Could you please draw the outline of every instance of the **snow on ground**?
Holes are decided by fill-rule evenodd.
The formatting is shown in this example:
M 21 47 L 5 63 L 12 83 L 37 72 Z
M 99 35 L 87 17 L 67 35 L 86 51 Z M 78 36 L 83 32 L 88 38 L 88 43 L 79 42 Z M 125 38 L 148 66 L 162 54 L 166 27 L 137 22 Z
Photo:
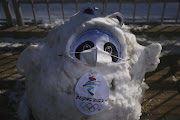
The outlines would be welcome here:
M 155 42 L 158 43 L 160 43 L 162 46 L 162 51 L 161 56 L 168 55 L 179 55 L 180 53 L 180 37 L 166 37 L 162 35 L 159 37 L 154 38 L 146 36 L 147 35 L 137 35 L 136 38 L 137 36 L 137 40 L 141 45 L 145 45 L 145 46 Z
M 22 39 L 8 38 L 9 37 L 5 38 L 0 38 L 0 49 L 3 49 L 1 50 L 5 49 L 9 49 L 13 50 L 13 49 L 26 46 L 36 44 L 38 44 L 44 41 L 43 40 L 42 38 L 36 38 Z
M 150 45 L 152 43 L 160 43 L 162 45 L 162 49 L 161 56 L 170 55 L 176 55 L 180 54 L 180 37 L 177 36 L 169 37 L 162 35 L 161 35 L 157 37 L 151 37 L 144 34 L 142 35 L 136 35 L 137 41 L 140 44 L 144 46 Z M 137 25 L 128 25 L 130 26 L 125 26 L 125 29 L 129 31 L 132 29 L 134 30 L 132 31 L 142 31 L 142 30 L 150 28 L 152 26 L 146 25 L 141 25 L 143 26 Z

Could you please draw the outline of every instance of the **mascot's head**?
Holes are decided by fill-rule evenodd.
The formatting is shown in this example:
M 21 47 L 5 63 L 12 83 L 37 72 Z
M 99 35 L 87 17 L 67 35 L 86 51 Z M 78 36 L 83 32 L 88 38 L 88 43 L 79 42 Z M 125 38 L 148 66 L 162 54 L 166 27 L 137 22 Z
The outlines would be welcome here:
M 139 119 L 141 114 L 141 102 L 146 86 L 143 79 L 146 72 L 155 70 L 159 62 L 159 56 L 161 49 L 161 44 L 152 44 L 146 47 L 139 45 L 136 40 L 135 36 L 127 31 L 123 25 L 123 17 L 121 13 L 116 13 L 103 17 L 99 17 L 94 7 L 90 5 L 70 18 L 70 20 L 59 26 L 53 29 L 45 40 L 45 42 L 38 45 L 31 46 L 25 49 L 19 58 L 17 65 L 18 71 L 27 77 L 26 88 L 26 92 L 29 106 L 33 113 L 36 119 L 48 120 L 52 119 L 55 120 L 60 118 L 65 119 L 78 119 L 76 120 L 92 118 L 93 119 L 108 119 L 106 120 L 115 119 Z

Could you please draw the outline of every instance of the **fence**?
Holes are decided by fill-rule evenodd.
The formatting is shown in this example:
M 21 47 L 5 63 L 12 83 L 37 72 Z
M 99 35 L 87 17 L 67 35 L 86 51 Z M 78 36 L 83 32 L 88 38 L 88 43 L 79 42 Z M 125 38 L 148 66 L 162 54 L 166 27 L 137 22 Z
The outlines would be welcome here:
M 92 3 L 93 4 L 101 4 L 103 9 L 102 8 L 102 12 L 105 12 L 107 9 L 107 5 L 110 4 L 115 4 L 119 6 L 119 11 L 123 10 L 122 9 L 122 5 L 125 4 L 133 4 L 133 16 L 132 21 L 131 21 L 128 23 L 136 24 L 136 14 L 137 4 L 139 3 L 143 3 L 148 5 L 148 10 L 145 23 L 149 24 L 153 23 L 150 20 L 150 14 L 152 7 L 150 6 L 154 3 L 161 3 L 163 4 L 162 13 L 160 17 L 159 25 L 160 24 L 165 24 L 164 19 L 165 12 L 167 3 L 176 3 L 178 4 L 178 8 L 176 12 L 176 18 L 172 18 L 171 21 L 171 23 L 179 23 L 180 5 L 180 4 L 179 0 L 12 0 L 13 8 L 14 9 L 10 8 L 10 6 L 8 0 L 1 0 L 0 3 L 2 3 L 4 11 L 6 18 L 7 24 L 10 26 L 14 26 L 15 24 L 12 17 L 12 10 L 14 10 L 16 18 L 17 23 L 19 26 L 23 26 L 24 24 L 24 20 L 21 9 L 20 5 L 23 4 L 27 4 L 31 5 L 33 16 L 35 26 L 37 23 L 36 13 L 34 7 L 35 4 L 43 4 L 47 5 L 47 9 L 49 21 L 50 24 L 51 22 L 51 17 L 49 5 L 52 4 L 57 4 L 61 5 L 62 12 L 62 16 L 63 20 L 65 20 L 65 16 L 64 11 L 65 13 L 64 6 L 66 4 L 74 4 L 76 7 L 76 12 L 78 12 L 79 7 L 78 9 L 79 4 L 84 4 L 88 2 Z

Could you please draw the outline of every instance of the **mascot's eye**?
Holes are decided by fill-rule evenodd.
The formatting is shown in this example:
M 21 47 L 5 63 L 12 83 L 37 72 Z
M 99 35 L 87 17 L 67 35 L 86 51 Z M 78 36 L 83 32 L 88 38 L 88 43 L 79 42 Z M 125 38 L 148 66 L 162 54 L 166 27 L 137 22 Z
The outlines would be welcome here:
M 84 42 L 77 47 L 75 53 L 76 51 L 75 56 L 77 59 L 80 59 L 80 52 L 85 51 L 83 50 L 87 50 L 93 47 L 94 47 L 94 43 L 91 41 L 87 41 L 85 42 Z
M 106 49 L 104 50 L 110 54 L 112 54 L 112 47 L 110 46 L 106 46 L 105 48 Z
M 111 54 L 112 56 L 112 60 L 113 62 L 117 62 L 118 60 L 118 56 L 119 58 L 118 53 L 118 52 L 116 48 L 112 43 L 108 42 L 106 43 L 105 43 L 104 47 L 104 51 L 105 51 Z
M 83 46 L 83 51 L 86 50 L 90 49 L 92 47 L 88 44 L 87 44 Z

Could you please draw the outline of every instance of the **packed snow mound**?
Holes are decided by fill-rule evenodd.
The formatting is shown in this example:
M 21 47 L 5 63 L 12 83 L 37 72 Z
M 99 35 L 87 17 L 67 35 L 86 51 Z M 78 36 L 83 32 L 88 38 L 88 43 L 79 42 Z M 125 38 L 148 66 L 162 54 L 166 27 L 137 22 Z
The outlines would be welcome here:
M 19 112 L 19 118 L 29 120 L 28 111 L 32 111 L 32 114 L 36 120 L 73 120 L 71 119 L 80 120 L 136 120 L 140 119 L 141 113 L 141 104 L 143 95 L 147 87 L 143 79 L 146 72 L 155 70 L 160 61 L 159 60 L 159 55 L 161 51 L 161 45 L 157 43 L 154 43 L 146 47 L 139 45 L 136 41 L 136 37 L 132 34 L 126 31 L 122 26 L 123 19 L 120 13 L 116 13 L 103 17 L 98 17 L 98 14 L 95 14 L 95 10 L 91 8 L 87 8 L 71 17 L 70 20 L 53 29 L 43 43 L 37 45 L 33 45 L 25 49 L 21 54 L 18 60 L 17 65 L 18 72 L 26 76 L 26 89 Z M 24 116 L 23 111 L 27 111 Z

